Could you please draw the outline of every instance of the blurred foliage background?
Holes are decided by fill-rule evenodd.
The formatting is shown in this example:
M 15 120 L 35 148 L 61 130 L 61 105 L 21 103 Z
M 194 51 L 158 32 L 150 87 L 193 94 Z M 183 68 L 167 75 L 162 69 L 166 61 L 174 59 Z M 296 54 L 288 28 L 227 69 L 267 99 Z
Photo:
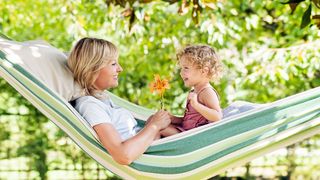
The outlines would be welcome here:
M 237 100 L 243 100 L 259 103 L 267 103 L 316 87 L 320 85 L 320 43 L 318 39 L 320 32 L 317 26 L 317 19 L 313 22 L 312 17 L 319 12 L 314 1 L 300 1 L 292 14 L 292 6 L 282 4 L 280 0 L 272 1 L 250 0 L 192 1 L 188 0 L 164 1 L 149 1 L 55 0 L 40 1 L 36 0 L 0 0 L 0 32 L 17 41 L 40 39 L 45 40 L 63 51 L 69 51 L 75 42 L 82 37 L 89 36 L 102 38 L 112 41 L 120 50 L 120 63 L 124 68 L 119 81 L 119 86 L 111 91 L 130 101 L 143 106 L 155 109 L 159 108 L 159 97 L 150 93 L 149 84 L 156 73 L 169 79 L 171 88 L 165 94 L 165 107 L 174 114 L 182 114 L 188 89 L 184 87 L 176 66 L 175 52 L 188 44 L 208 44 L 215 48 L 224 64 L 224 77 L 218 82 L 211 83 L 220 94 L 222 107 L 226 107 L 230 103 Z M 104 170 L 81 151 L 72 141 L 2 79 L 0 80 L 0 164 L 7 164 L 0 166 L 0 179 L 7 178 L 7 174 L 18 167 L 15 163 L 23 164 L 18 169 L 26 171 L 21 178 L 52 179 L 58 176 L 51 174 L 52 171 L 62 169 L 79 171 L 80 175 L 67 175 L 84 179 L 117 178 L 109 172 Z M 271 155 L 263 157 L 244 166 L 242 170 L 233 169 L 221 175 L 221 177 L 232 176 L 278 178 L 285 177 L 311 179 L 320 178 L 320 169 L 314 161 L 314 157 L 319 157 L 319 136 L 310 139 L 284 149 L 280 155 Z M 309 6 L 314 7 L 309 16 L 310 21 L 305 28 L 300 28 Z M 261 174 L 253 167 L 262 167 Z M 283 168 L 277 170 L 267 166 Z M 87 170 L 93 167 L 98 171 Z M 194 9 L 195 4 L 201 7 Z

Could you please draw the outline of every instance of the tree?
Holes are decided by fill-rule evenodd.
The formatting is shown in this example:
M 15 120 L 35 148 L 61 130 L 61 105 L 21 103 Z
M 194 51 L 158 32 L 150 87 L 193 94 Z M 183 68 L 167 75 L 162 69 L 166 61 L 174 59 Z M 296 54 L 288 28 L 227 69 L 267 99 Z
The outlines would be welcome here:
M 199 23 L 199 19 L 200 15 L 205 9 L 210 10 L 215 10 L 220 0 L 161 0 L 167 2 L 171 4 L 175 3 L 179 4 L 179 10 L 176 12 L 180 15 L 188 14 L 190 8 L 192 12 L 191 17 L 193 21 L 197 26 Z M 282 2 L 282 4 L 289 4 L 293 14 L 297 7 L 301 2 L 305 2 L 308 4 L 308 8 L 305 11 L 301 19 L 301 23 L 300 27 L 301 29 L 305 27 L 310 24 L 313 19 L 315 24 L 320 28 L 320 14 L 316 14 L 311 16 L 312 12 L 312 7 L 315 8 L 320 9 L 320 0 L 312 0 L 308 1 L 304 0 L 290 0 L 286 2 Z M 109 5 L 113 4 L 118 5 L 126 9 L 122 13 L 124 17 L 128 17 L 130 24 L 129 29 L 131 29 L 131 26 L 134 22 L 136 18 L 136 13 L 135 15 L 136 10 L 141 10 L 140 4 L 153 2 L 150 0 L 128 0 L 130 1 L 124 0 L 106 0 L 106 4 Z
M 300 29 L 300 23 L 295 20 L 302 17 L 309 2 L 301 2 L 292 15 L 289 6 L 280 5 L 280 1 L 263 1 L 257 0 L 245 1 L 231 0 L 213 3 L 212 8 L 203 9 L 199 15 L 199 21 L 198 25 L 192 22 L 192 9 L 183 16 L 177 15 L 183 1 L 173 1 L 167 2 L 131 3 L 135 19 L 132 24 L 128 20 L 132 15 L 126 16 L 124 11 L 131 6 L 122 7 L 112 3 L 108 4 L 104 1 L 66 1 L 62 0 L 50 1 L 0 0 L 2 16 L 0 18 L 0 31 L 18 41 L 23 41 L 41 38 L 64 51 L 69 51 L 75 41 L 84 36 L 94 36 L 110 40 L 118 46 L 120 53 L 120 64 L 126 69 L 120 75 L 119 87 L 111 90 L 118 95 L 134 103 L 155 109 L 159 107 L 157 96 L 153 96 L 149 89 L 149 85 L 155 74 L 159 74 L 163 77 L 170 77 L 170 89 L 165 94 L 167 109 L 176 114 L 183 113 L 184 105 L 188 90 L 183 84 L 176 67 L 175 52 L 187 44 L 208 44 L 216 49 L 225 65 L 225 76 L 221 81 L 213 83 L 220 95 L 223 108 L 236 99 L 262 103 L 270 102 L 320 85 L 319 58 L 320 50 L 316 26 Z M 26 122 L 20 122 L 21 136 L 25 137 L 23 144 L 34 143 L 38 146 L 37 150 L 41 155 L 41 163 L 49 164 L 45 155 L 40 153 L 51 151 L 58 145 L 56 141 L 64 138 L 58 136 L 46 137 L 47 120 L 40 119 L 41 123 L 35 121 L 39 116 L 36 110 L 2 80 L 0 99 L 10 97 L 13 104 L 1 103 L 2 109 L 1 114 L 5 114 L 10 107 L 17 112 L 21 104 L 31 113 L 26 113 L 27 118 L 21 118 Z M 78 153 L 71 157 L 67 155 L 73 147 L 64 152 L 70 159 L 83 156 Z M 39 160 L 40 155 L 22 154 Z M 4 124 L 10 120 L 0 120 L 2 127 L 9 127 Z M 13 129 L 5 129 L 9 134 L 13 134 Z M 56 131 L 56 127 L 51 130 Z

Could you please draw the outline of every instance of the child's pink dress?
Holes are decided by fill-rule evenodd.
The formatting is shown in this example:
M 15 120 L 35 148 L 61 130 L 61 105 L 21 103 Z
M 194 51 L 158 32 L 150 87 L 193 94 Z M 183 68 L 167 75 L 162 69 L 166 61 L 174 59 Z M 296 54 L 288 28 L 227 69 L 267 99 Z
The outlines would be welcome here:
M 192 129 L 209 123 L 209 121 L 194 109 L 191 105 L 190 100 L 188 100 L 187 103 L 185 113 L 182 122 L 181 126 L 177 126 L 176 128 L 181 131 L 184 131 Z M 198 92 L 198 96 L 204 89 L 208 88 L 211 88 L 217 93 L 214 88 L 210 87 L 206 87 L 202 89 Z

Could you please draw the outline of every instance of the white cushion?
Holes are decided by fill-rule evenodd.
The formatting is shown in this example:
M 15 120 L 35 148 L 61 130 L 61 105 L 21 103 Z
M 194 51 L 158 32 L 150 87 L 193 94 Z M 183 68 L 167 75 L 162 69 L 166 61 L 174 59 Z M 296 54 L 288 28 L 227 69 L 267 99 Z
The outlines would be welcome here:
M 75 82 L 73 76 L 71 72 L 67 66 L 67 59 L 66 55 L 56 48 L 44 41 L 39 40 L 23 42 L 19 42 L 0 39 L 0 49 L 7 54 L 7 59 L 21 66 L 36 77 L 39 80 L 49 88 L 57 93 L 68 101 L 73 100 L 83 95 L 83 91 L 81 87 Z

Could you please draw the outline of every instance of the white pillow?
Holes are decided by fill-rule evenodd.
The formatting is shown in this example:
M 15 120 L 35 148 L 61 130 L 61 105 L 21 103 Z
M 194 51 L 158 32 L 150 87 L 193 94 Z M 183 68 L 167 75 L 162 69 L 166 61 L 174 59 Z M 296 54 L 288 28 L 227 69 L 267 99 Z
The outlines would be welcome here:
M 68 101 L 73 100 L 83 95 L 83 91 L 81 87 L 75 82 L 73 76 L 71 72 L 67 66 L 67 59 L 66 55 L 59 50 L 44 41 L 39 40 L 23 42 L 18 42 L 0 39 L 0 49 L 7 54 L 7 59 L 21 66 L 36 77 L 37 79 L 41 81 L 49 88 L 57 93 Z

